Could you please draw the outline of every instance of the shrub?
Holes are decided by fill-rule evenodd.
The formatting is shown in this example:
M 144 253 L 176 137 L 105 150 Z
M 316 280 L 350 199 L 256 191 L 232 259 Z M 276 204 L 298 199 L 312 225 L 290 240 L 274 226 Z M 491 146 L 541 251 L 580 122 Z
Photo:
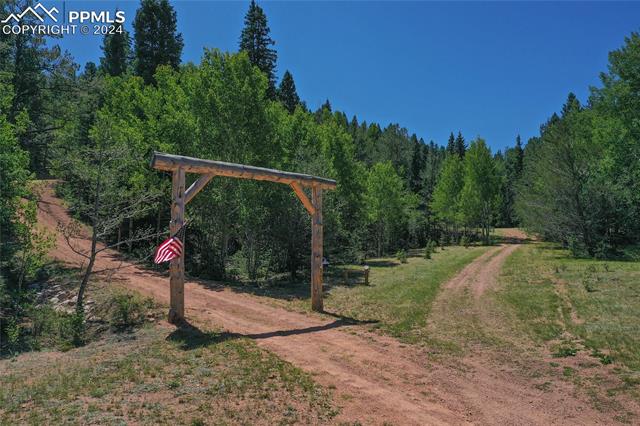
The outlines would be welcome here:
M 396 258 L 402 263 L 407 263 L 407 254 L 405 250 L 401 249 L 396 254 Z
M 431 259 L 431 249 L 430 240 L 427 244 L 427 245 L 424 250 L 424 258 L 427 259 Z
M 118 329 L 122 329 L 142 324 L 145 320 L 148 311 L 153 308 L 153 300 L 134 294 L 121 292 L 114 295 L 111 300 L 111 304 L 109 323 L 112 328 Z
M 84 316 L 81 314 L 56 311 L 51 305 L 43 305 L 29 308 L 26 313 L 26 318 L 29 322 L 30 326 L 24 328 L 24 343 L 25 349 L 57 348 L 63 350 L 67 350 L 73 347 L 82 345 L 84 342 Z
M 465 246 L 463 247 L 468 248 L 470 245 L 470 239 L 465 235 L 463 235 L 460 239 L 460 245 Z
M 437 248 L 437 242 L 434 240 L 428 240 L 428 241 L 425 248 L 425 253 L 424 255 L 425 259 L 431 259 L 431 255 L 436 252 Z

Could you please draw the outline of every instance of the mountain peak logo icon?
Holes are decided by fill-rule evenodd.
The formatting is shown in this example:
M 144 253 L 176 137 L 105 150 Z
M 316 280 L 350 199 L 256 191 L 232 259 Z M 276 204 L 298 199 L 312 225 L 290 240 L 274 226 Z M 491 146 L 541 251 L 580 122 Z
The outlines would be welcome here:
M 45 22 L 45 17 L 49 17 L 51 19 L 55 22 L 57 22 L 57 17 L 53 15 L 59 13 L 59 10 L 55 7 L 48 9 L 40 3 L 33 7 L 30 6 L 17 15 L 13 13 L 9 15 L 6 19 L 0 21 L 0 23 L 8 23 L 12 18 L 15 22 L 19 22 L 25 15 L 30 14 L 42 22 Z

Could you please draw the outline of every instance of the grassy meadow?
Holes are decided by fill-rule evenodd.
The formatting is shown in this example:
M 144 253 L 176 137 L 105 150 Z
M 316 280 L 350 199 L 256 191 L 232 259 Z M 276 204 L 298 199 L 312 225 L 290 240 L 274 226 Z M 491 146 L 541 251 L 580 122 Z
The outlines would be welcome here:
M 638 319 L 640 315 L 640 261 L 577 259 L 569 256 L 567 252 L 549 245 L 536 244 L 522 248 L 511 256 L 506 262 L 502 276 L 504 287 L 499 296 L 502 301 L 514 310 L 525 332 L 538 341 L 546 342 L 562 340 L 564 335 L 572 336 L 587 350 L 591 351 L 605 362 L 618 362 L 640 372 L 640 334 L 638 330 Z
M 311 424 L 329 420 L 337 414 L 329 393 L 316 385 L 308 374 L 258 347 L 251 340 L 231 338 L 224 334 L 191 330 L 175 330 L 171 327 L 149 325 L 128 334 L 117 334 L 69 352 L 44 352 L 30 353 L 0 363 L 0 424 Z
M 578 259 L 570 256 L 567 251 L 548 244 L 539 243 L 521 248 L 506 261 L 501 276 L 501 288 L 495 295 L 499 305 L 514 318 L 513 328 L 534 341 L 551 360 L 549 366 L 565 378 L 587 393 L 596 407 L 620 411 L 615 420 L 633 424 L 634 414 L 623 409 L 628 404 L 620 404 L 615 398 L 629 398 L 640 402 L 640 338 L 638 318 L 640 318 L 640 263 L 636 260 L 608 260 Z

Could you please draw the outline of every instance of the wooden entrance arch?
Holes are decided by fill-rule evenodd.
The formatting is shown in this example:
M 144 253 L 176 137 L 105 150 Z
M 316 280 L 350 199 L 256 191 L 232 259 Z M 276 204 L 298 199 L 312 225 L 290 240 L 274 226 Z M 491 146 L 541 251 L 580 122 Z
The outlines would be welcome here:
M 323 232 L 322 215 L 322 191 L 335 189 L 337 181 L 320 177 L 271 169 L 154 152 L 150 167 L 159 170 L 172 172 L 172 197 L 170 231 L 172 236 L 183 227 L 185 206 L 215 176 L 221 176 L 245 179 L 271 181 L 290 185 L 293 190 L 311 216 L 312 220 L 311 267 L 311 298 L 312 310 L 319 312 L 323 311 L 322 286 Z M 180 258 L 172 260 L 170 264 L 170 299 L 169 322 L 176 323 L 184 318 L 184 253 Z M 197 173 L 201 176 L 185 191 L 185 173 Z M 311 201 L 304 191 L 305 186 L 311 188 Z

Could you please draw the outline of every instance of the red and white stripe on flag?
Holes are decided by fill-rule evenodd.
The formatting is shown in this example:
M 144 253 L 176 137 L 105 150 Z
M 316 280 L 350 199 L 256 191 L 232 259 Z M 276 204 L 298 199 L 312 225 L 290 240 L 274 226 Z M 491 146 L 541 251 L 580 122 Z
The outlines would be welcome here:
M 183 244 L 178 237 L 171 237 L 162 243 L 156 250 L 154 261 L 157 265 L 158 264 L 169 261 L 175 258 L 179 258 L 182 254 L 183 250 Z

